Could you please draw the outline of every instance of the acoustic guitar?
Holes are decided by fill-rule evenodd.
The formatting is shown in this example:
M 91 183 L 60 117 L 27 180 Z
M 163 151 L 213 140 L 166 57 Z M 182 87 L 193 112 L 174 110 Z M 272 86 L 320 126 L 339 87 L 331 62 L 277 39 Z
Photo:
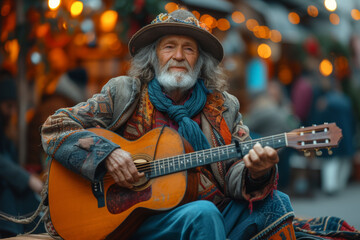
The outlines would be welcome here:
M 263 146 L 269 146 L 277 149 L 283 147 L 290 147 L 304 151 L 307 155 L 310 149 L 315 149 L 318 155 L 322 152 L 318 149 L 327 148 L 331 154 L 330 148 L 337 146 L 342 136 L 342 131 L 333 123 L 297 129 L 290 132 L 244 142 L 237 142 L 227 145 L 200 151 L 192 152 L 191 146 L 174 130 L 167 127 L 154 129 L 135 141 L 129 141 L 110 131 L 99 128 L 92 128 L 88 130 L 108 139 L 117 144 L 124 150 L 130 152 L 138 170 L 145 173 L 145 177 L 135 185 L 132 190 L 119 187 L 107 173 L 101 182 L 92 182 L 69 170 L 53 159 L 49 170 L 48 195 L 50 216 L 55 229 L 60 236 L 65 239 L 126 239 L 134 232 L 147 216 L 171 209 L 182 204 L 195 200 L 197 193 L 197 184 L 193 184 L 197 179 L 193 170 L 197 167 L 234 158 L 241 159 L 258 141 Z M 188 185 L 188 181 L 193 183 Z

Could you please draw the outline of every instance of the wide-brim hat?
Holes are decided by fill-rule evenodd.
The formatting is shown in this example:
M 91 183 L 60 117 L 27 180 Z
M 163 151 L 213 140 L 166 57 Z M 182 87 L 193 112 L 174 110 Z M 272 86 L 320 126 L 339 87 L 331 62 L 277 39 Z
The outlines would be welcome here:
M 139 50 L 166 35 L 185 35 L 191 37 L 196 40 L 202 49 L 210 54 L 221 63 L 224 53 L 223 48 L 219 40 L 213 35 L 209 31 L 206 25 L 202 23 L 189 11 L 180 9 L 169 14 L 165 13 L 159 14 L 152 22 L 152 23 L 138 30 L 132 37 L 129 42 L 129 49 L 131 56 L 134 56 Z

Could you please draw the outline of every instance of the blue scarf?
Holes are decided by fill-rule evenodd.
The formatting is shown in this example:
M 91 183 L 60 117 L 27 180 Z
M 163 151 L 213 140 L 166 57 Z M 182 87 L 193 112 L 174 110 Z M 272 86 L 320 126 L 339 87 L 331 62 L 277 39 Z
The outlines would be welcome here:
M 210 148 L 210 145 L 205 136 L 196 122 L 190 119 L 200 113 L 206 103 L 207 98 L 208 90 L 205 86 L 202 80 L 197 81 L 192 93 L 191 97 L 186 101 L 184 105 L 174 105 L 171 99 L 165 96 L 157 79 L 155 78 L 149 82 L 148 89 L 149 97 L 151 102 L 155 107 L 158 110 L 162 112 L 167 113 L 169 117 L 178 123 L 179 127 L 178 132 L 182 136 L 191 144 L 195 151 L 206 149 Z

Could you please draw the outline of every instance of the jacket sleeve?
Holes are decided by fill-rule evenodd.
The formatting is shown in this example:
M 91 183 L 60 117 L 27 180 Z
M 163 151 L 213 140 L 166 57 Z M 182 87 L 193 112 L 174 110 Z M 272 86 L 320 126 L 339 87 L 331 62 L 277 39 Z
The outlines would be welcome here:
M 226 190 L 226 195 L 236 199 L 244 199 L 250 201 L 254 201 L 264 199 L 276 186 L 277 167 L 271 173 L 272 175 L 264 186 L 264 187 L 255 191 L 251 192 L 247 192 L 245 181 L 248 173 L 244 163 L 241 158 L 240 160 L 231 160 L 225 165 L 227 166 L 225 178 Z M 240 142 L 250 140 L 250 136 L 248 127 L 242 123 L 242 116 L 239 111 L 240 105 L 237 99 L 233 96 L 229 94 L 225 94 L 226 99 L 226 104 L 228 108 L 227 113 L 223 115 L 227 120 L 227 124 L 232 134 L 232 139 Z
M 127 82 L 129 78 L 118 77 L 109 81 L 102 89 L 100 93 L 96 94 L 85 102 L 80 103 L 73 107 L 60 109 L 46 120 L 42 127 L 41 133 L 42 137 L 42 144 L 45 151 L 50 157 L 55 159 L 67 168 L 79 174 L 92 181 L 98 180 L 104 175 L 105 171 L 104 164 L 101 164 L 106 157 L 114 150 L 120 146 L 85 129 L 95 127 L 108 128 L 114 120 L 114 105 L 118 106 L 115 101 L 120 101 L 116 95 L 122 92 L 130 92 L 129 86 L 132 86 Z M 123 101 L 128 101 L 129 99 L 123 98 L 119 98 Z

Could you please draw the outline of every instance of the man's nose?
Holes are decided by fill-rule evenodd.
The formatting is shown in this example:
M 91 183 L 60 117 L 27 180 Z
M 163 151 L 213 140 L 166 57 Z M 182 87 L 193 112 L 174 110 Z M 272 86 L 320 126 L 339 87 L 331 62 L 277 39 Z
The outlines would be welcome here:
M 183 51 L 181 47 L 177 47 L 175 50 L 175 52 L 173 56 L 173 59 L 179 61 L 185 60 L 184 59 L 184 55 Z

